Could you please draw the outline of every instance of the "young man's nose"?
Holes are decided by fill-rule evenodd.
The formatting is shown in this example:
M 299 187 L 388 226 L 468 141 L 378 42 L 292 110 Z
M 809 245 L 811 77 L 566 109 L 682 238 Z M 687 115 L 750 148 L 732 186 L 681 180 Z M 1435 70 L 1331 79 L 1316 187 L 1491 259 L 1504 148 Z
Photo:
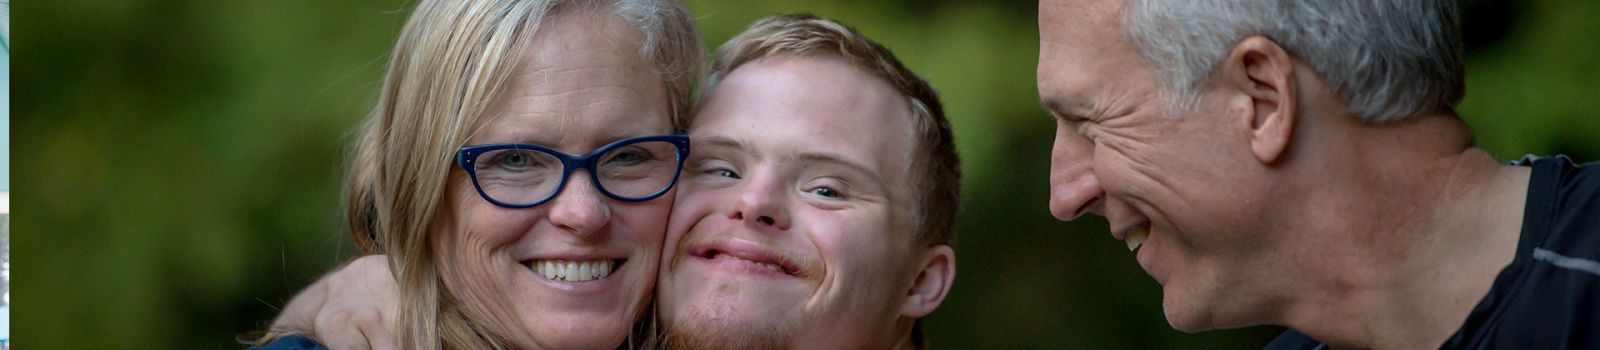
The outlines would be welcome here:
M 748 225 L 779 230 L 787 230 L 790 226 L 790 217 L 786 203 L 786 192 L 780 182 L 756 178 L 746 183 L 737 195 L 735 206 L 731 212 L 730 218 L 743 221 Z

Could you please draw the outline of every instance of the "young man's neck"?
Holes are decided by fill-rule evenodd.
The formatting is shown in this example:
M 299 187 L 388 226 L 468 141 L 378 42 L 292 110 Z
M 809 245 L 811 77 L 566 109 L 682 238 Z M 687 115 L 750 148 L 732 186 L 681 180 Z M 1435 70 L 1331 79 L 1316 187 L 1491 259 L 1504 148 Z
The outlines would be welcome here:
M 1308 284 L 1306 294 L 1286 307 L 1285 324 L 1335 348 L 1436 348 L 1452 335 L 1489 290 L 1499 272 L 1512 261 L 1519 238 L 1528 177 L 1527 168 L 1503 166 L 1486 153 L 1472 146 L 1470 134 L 1456 116 L 1442 113 L 1392 125 L 1352 127 L 1348 136 L 1354 142 L 1347 173 L 1329 175 L 1348 177 L 1333 181 L 1345 187 L 1323 192 L 1334 198 L 1318 198 L 1323 219 L 1311 235 L 1322 236 L 1315 241 L 1339 242 L 1320 263 L 1328 275 Z

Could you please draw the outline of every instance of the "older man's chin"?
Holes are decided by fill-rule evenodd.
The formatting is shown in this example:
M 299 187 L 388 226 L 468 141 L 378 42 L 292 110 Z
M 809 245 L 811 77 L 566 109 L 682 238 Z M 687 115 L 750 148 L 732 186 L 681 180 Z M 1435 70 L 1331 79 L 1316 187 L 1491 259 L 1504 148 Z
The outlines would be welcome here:
M 1173 329 L 1185 333 L 1196 333 L 1213 329 L 1206 322 L 1202 322 L 1199 317 L 1194 316 L 1192 310 L 1175 309 L 1165 298 L 1163 304 L 1163 310 L 1166 320 Z
M 1164 316 L 1171 327 L 1175 330 L 1185 333 L 1195 333 L 1214 330 L 1237 328 L 1263 324 L 1262 320 L 1250 317 L 1248 313 L 1239 312 L 1245 310 L 1223 310 L 1228 308 L 1225 301 L 1213 300 L 1203 300 L 1190 295 L 1178 294 L 1169 286 L 1164 286 L 1162 304 Z

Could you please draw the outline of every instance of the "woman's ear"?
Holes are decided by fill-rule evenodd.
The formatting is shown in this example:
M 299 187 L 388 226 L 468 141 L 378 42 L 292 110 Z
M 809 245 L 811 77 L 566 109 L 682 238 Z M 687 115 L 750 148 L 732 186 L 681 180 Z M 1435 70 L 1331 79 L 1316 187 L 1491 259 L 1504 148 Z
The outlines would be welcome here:
M 1262 164 L 1276 164 L 1286 151 L 1298 116 L 1298 96 L 1295 87 L 1295 61 L 1284 49 L 1268 38 L 1259 35 L 1245 38 L 1218 65 L 1216 72 L 1221 75 L 1219 81 L 1249 97 L 1249 102 L 1237 116 L 1240 125 L 1247 128 L 1252 153 Z
M 901 310 L 903 316 L 911 318 L 921 318 L 933 312 L 942 302 L 954 281 L 956 270 L 956 264 L 953 249 L 948 245 L 941 244 L 926 248 L 919 262 L 920 267 L 914 281 L 908 291 Z

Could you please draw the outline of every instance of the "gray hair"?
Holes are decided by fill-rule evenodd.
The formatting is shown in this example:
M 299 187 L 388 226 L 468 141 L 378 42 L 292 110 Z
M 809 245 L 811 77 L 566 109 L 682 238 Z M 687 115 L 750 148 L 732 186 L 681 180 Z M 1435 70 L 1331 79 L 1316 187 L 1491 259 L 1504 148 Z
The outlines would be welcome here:
M 1348 103 L 1349 109 L 1367 123 L 1391 122 L 1426 113 L 1448 110 L 1461 100 L 1465 89 L 1458 14 L 1453 0 L 1128 0 L 1125 28 L 1130 39 L 1141 55 L 1155 67 L 1159 81 L 1173 102 L 1188 107 L 1199 101 L 1201 85 L 1208 79 L 1215 66 L 1239 42 L 1252 34 L 1267 37 L 1318 72 Z

